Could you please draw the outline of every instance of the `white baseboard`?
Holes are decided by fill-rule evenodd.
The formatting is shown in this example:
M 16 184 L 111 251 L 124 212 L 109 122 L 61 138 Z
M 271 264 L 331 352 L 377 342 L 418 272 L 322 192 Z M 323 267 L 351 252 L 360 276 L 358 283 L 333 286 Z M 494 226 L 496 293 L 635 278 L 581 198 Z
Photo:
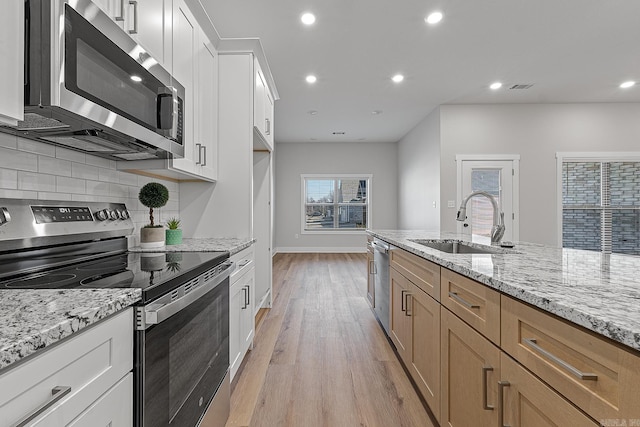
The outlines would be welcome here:
M 366 253 L 367 251 L 366 246 L 360 246 L 356 247 L 281 247 L 275 248 L 274 255 L 277 253 Z

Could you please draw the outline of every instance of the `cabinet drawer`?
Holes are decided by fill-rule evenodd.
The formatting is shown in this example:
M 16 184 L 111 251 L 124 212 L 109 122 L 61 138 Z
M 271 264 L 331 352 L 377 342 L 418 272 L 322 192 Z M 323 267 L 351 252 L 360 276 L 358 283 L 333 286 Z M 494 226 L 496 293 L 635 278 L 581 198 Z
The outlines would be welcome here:
M 497 345 L 500 345 L 500 294 L 484 285 L 445 268 L 442 268 L 441 277 L 441 303 L 451 311 Z
M 253 246 L 251 246 L 231 256 L 230 260 L 236 264 L 235 269 L 231 275 L 230 279 L 230 283 L 232 284 L 241 277 L 254 266 L 254 250 Z
M 502 295 L 502 346 L 505 351 L 577 406 L 597 420 L 624 420 L 628 423 L 632 420 L 640 420 L 640 354 L 628 351 L 585 330 L 508 297 Z
M 395 269 L 406 277 L 426 293 L 438 301 L 440 297 L 440 266 L 402 249 L 395 248 L 390 251 L 390 265 Z
M 48 416 L 49 413 L 55 412 L 56 425 L 66 425 L 88 407 L 132 369 L 133 351 L 133 309 L 129 308 L 73 336 L 50 349 L 37 353 L 21 364 L 0 375 L 0 411 L 4 422 L 15 423 L 52 398 L 52 390 L 56 387 L 71 387 L 70 392 L 44 412 L 37 420 Z

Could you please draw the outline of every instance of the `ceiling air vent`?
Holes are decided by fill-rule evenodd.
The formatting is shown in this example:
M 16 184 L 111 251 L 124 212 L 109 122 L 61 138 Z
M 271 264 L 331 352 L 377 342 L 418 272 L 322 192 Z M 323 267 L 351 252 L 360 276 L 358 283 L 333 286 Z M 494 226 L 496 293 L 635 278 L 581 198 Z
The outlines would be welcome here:
M 528 89 L 532 87 L 534 85 L 532 84 L 514 84 L 508 89 Z
M 343 131 L 335 131 L 331 133 L 334 135 L 345 135 L 345 132 Z

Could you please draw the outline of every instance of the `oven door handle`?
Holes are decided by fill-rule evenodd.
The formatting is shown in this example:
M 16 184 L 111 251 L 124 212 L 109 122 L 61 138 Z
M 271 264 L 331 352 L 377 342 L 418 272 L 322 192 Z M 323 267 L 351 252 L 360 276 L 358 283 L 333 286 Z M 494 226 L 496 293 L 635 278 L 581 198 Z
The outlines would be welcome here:
M 150 326 L 160 323 L 184 309 L 214 288 L 230 276 L 231 271 L 233 271 L 234 263 L 229 261 L 222 264 L 224 270 L 212 278 L 207 282 L 181 297 L 169 303 L 163 304 L 150 304 L 144 307 L 144 325 L 139 325 L 138 329 L 146 329 Z

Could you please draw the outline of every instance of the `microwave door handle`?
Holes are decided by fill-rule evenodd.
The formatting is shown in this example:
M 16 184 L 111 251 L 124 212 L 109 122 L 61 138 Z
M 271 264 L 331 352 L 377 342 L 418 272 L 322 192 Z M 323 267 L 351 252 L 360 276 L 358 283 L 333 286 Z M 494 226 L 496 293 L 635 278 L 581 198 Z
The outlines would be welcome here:
M 176 89 L 170 86 L 172 93 L 172 123 L 170 133 L 172 139 L 177 139 L 178 133 L 178 128 L 177 130 L 178 125 L 179 103 L 178 93 Z

